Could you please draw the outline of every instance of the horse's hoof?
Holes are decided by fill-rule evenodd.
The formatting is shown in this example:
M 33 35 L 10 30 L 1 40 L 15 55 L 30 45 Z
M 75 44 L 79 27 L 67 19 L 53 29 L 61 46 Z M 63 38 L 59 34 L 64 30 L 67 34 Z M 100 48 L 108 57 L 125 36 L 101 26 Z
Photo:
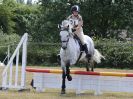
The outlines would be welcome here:
M 72 81 L 72 79 L 71 75 L 68 75 L 67 77 L 68 81 Z
M 33 83 L 34 85 L 34 81 L 33 78 L 30 84 L 32 87 L 32 88 L 36 89 L 36 87 L 34 87 Z
M 94 72 L 94 69 L 91 69 L 92 72 Z
M 62 89 L 61 91 L 61 95 L 65 94 L 66 93 L 65 90 Z

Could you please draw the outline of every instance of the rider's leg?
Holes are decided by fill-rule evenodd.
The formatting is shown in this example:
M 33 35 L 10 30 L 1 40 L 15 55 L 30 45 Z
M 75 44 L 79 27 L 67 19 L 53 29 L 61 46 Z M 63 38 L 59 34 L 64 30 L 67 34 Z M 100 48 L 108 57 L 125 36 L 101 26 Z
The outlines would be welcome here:
M 86 56 L 88 59 L 89 61 L 91 57 L 91 54 L 89 54 L 87 44 L 83 44 L 83 47 L 85 51 L 86 55 Z
M 84 35 L 84 33 L 83 35 L 82 29 L 79 31 L 75 31 L 75 33 L 79 38 L 80 39 L 84 49 L 86 54 L 86 56 L 88 59 L 89 61 L 91 57 L 91 53 L 90 55 L 88 49 L 86 42 L 85 44 Z

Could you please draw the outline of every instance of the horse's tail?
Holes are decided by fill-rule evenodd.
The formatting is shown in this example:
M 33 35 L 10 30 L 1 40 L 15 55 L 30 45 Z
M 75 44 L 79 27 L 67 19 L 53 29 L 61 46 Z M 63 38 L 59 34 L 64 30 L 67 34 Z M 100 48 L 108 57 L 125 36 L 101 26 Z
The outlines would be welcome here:
M 92 58 L 96 63 L 101 63 L 101 59 L 105 59 L 105 58 L 96 48 L 94 51 L 94 54 Z

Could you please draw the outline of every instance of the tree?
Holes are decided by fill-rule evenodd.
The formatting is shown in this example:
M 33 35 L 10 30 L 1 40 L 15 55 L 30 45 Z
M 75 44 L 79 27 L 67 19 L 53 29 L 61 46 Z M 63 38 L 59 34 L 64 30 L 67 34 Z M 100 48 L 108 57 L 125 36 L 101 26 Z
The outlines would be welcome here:
M 37 16 L 39 12 L 38 7 L 37 5 L 33 5 L 31 6 L 24 4 L 19 4 L 15 9 L 14 11 L 15 15 L 13 19 L 14 19 L 15 24 L 15 28 L 14 28 L 17 34 L 22 35 L 26 32 L 28 32 L 30 35 L 32 27 L 32 26 L 34 23 L 36 19 L 35 19 Z
M 81 10 L 81 15 L 83 16 L 84 24 L 83 29 L 84 27 L 84 33 L 88 35 L 93 32 L 96 36 L 101 37 L 105 37 L 103 38 L 110 37 L 117 37 L 117 32 L 113 32 L 122 29 L 127 29 L 127 27 L 131 28 L 133 25 L 132 26 L 133 20 L 133 4 L 132 0 L 115 0 L 114 4 L 113 2 L 112 4 L 112 0 L 69 0 L 55 0 L 54 2 L 51 0 L 41 0 L 40 10 L 41 12 L 38 18 L 35 23 L 34 30 L 32 33 L 34 40 L 39 41 L 52 41 L 57 42 L 59 37 L 59 31 L 57 28 L 57 24 L 58 24 L 67 17 L 70 13 L 70 9 L 72 5 L 77 4 L 80 6 Z M 35 28 L 38 27 L 37 29 Z
M 13 9 L 11 8 L 15 6 L 15 2 L 11 0 L 4 0 L 2 4 L 0 6 L 0 26 L 2 29 L 4 33 L 9 33 L 7 34 L 14 32 L 13 27 L 14 29 L 14 23 L 12 19 L 14 14 L 13 13 Z
M 126 27 L 130 27 L 131 26 L 131 22 L 133 22 L 133 20 L 131 19 L 133 16 L 132 17 L 133 11 L 133 2 L 132 4 L 131 0 L 115 0 L 115 4 L 114 2 L 113 4 L 111 0 L 89 0 L 85 2 L 87 3 L 82 2 L 84 3 L 81 4 L 82 14 L 85 21 L 84 22 L 84 29 L 86 33 L 90 33 L 91 31 L 95 32 L 96 35 L 103 37 L 113 37 L 117 35 L 118 34 L 114 34 L 114 32 L 110 32 L 110 30 L 126 29 Z
M 59 32 L 57 25 L 60 23 L 61 23 L 61 21 L 67 17 L 70 11 L 70 7 L 65 0 L 61 0 L 58 2 L 54 1 L 56 2 L 53 2 L 49 0 L 42 0 L 42 3 L 40 7 L 41 14 L 37 16 L 39 17 L 38 18 L 35 23 L 33 28 L 32 35 L 33 39 L 36 41 L 42 42 L 44 41 L 57 42 L 59 39 L 58 40 Z

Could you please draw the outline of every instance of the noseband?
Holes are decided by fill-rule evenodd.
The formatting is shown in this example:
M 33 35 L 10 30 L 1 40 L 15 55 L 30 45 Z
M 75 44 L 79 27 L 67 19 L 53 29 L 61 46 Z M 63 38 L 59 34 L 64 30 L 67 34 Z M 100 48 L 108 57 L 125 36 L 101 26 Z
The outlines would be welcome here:
M 60 41 L 63 43 L 68 43 L 69 42 L 69 38 L 65 41 Z

